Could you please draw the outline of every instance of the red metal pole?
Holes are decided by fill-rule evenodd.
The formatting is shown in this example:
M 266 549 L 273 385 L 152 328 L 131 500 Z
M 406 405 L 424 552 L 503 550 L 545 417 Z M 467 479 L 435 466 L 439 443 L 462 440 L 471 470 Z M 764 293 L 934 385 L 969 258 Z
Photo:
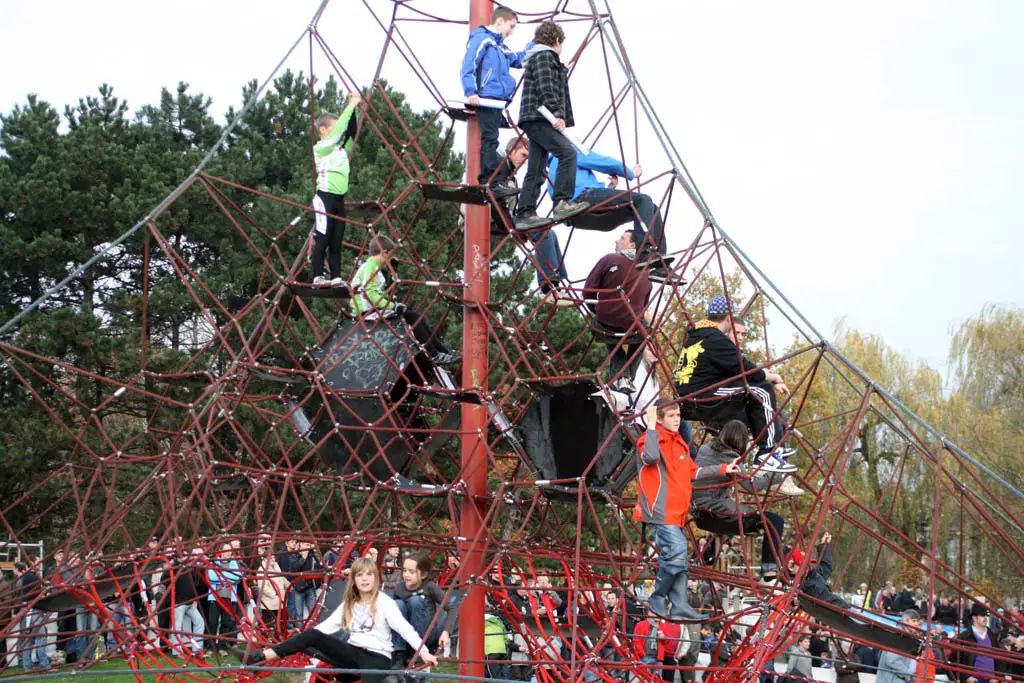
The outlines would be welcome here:
M 487 536 L 481 532 L 485 515 L 483 502 L 487 485 L 487 412 L 484 406 L 462 403 L 461 463 L 466 485 L 462 504 L 460 527 L 460 578 L 465 582 L 483 578 L 485 563 L 485 548 L 479 545 Z M 464 269 L 466 280 L 465 298 L 468 302 L 482 304 L 490 298 L 490 233 L 489 206 L 470 205 L 466 208 Z M 459 624 L 459 671 L 462 675 L 480 677 L 484 676 L 484 590 L 475 583 L 470 583 L 460 611 Z M 480 307 L 466 306 L 464 310 L 462 383 L 464 388 L 485 391 L 487 387 L 488 355 L 487 322 Z M 468 125 L 467 158 L 467 183 L 476 184 L 480 168 L 480 130 L 476 121 L 471 119 Z M 469 30 L 489 24 L 494 5 L 493 0 L 470 0 Z

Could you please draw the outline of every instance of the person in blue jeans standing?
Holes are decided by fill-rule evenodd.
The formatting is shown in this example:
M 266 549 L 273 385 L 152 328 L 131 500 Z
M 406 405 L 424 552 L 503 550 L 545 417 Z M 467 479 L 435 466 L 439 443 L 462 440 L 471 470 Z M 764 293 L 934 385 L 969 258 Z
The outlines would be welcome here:
M 510 68 L 522 68 L 525 51 L 534 45 L 532 41 L 523 51 L 514 52 L 503 43 L 516 28 L 518 18 L 515 12 L 505 7 L 498 7 L 492 12 L 490 25 L 476 28 L 470 35 L 461 69 L 461 78 L 465 97 L 471 106 L 475 107 L 475 113 L 481 132 L 479 185 L 490 184 L 495 195 L 499 198 L 517 193 L 517 188 L 492 177 L 500 162 L 498 153 L 499 131 L 504 109 L 481 106 L 481 98 L 499 100 L 507 103 L 512 100 L 517 86 L 516 80 L 510 75 Z
M 40 669 L 50 669 L 50 661 L 46 649 L 46 637 L 45 624 L 47 620 L 47 614 L 34 608 L 26 608 L 22 613 L 18 631 L 20 639 L 18 644 L 23 670 L 27 671 L 33 667 L 33 658 Z M 36 562 L 31 566 L 23 562 L 15 562 L 14 573 L 17 578 L 16 589 L 22 603 L 16 612 L 28 606 L 41 586 Z
M 560 60 L 566 33 L 554 21 L 545 21 L 537 26 L 534 36 L 534 46 L 528 49 L 523 61 L 525 67 L 518 124 L 529 140 L 529 155 L 526 172 L 516 211 L 515 226 L 517 230 L 530 232 L 553 223 L 563 222 L 585 211 L 590 206 L 585 202 L 573 200 L 577 150 L 563 132 L 574 125 L 574 119 L 568 80 L 568 69 Z M 549 155 L 557 156 L 562 167 L 567 170 L 554 184 L 552 219 L 538 216 L 537 207 L 544 182 Z
M 235 615 L 240 614 L 239 606 L 240 602 L 235 586 L 242 578 L 241 568 L 233 557 L 234 551 L 231 543 L 223 543 L 215 556 L 209 563 L 207 572 L 209 611 L 207 638 L 207 645 L 209 650 L 220 650 L 225 648 L 229 642 L 235 639 L 238 629 Z

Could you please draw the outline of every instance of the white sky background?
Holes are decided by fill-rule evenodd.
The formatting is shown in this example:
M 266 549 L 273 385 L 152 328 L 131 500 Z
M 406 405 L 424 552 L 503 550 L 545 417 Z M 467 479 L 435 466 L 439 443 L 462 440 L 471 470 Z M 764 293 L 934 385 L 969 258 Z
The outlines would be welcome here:
M 837 317 L 866 332 L 880 332 L 891 345 L 942 369 L 951 327 L 989 302 L 1020 305 L 1024 283 L 1017 265 L 1024 250 L 1024 192 L 1024 51 L 1019 40 L 1024 4 L 1015 0 L 865 0 L 855 3 L 785 0 L 770 3 L 714 0 L 610 0 L 636 73 L 719 222 L 819 330 L 828 336 Z M 240 103 L 242 84 L 268 74 L 311 18 L 316 1 L 266 2 L 262 0 L 160 3 L 112 0 L 88 3 L 59 1 L 46 3 L 0 3 L 0 112 L 7 113 L 33 91 L 60 109 L 106 82 L 133 107 L 157 102 L 161 85 L 173 90 L 179 79 L 212 98 L 215 118 Z M 372 22 L 362 0 L 333 0 L 320 26 L 321 34 L 362 87 L 369 84 L 382 46 L 383 32 Z M 405 24 L 403 29 L 440 89 L 451 98 L 460 94 L 458 74 L 467 28 L 459 25 Z M 587 129 L 609 101 L 599 44 L 585 55 L 571 86 L 578 127 Z M 577 232 L 567 261 L 571 276 L 579 279 L 611 244 L 611 234 Z M 683 247 L 700 225 L 678 192 L 667 226 L 670 249 Z M 394 54 L 386 63 L 384 75 L 423 110 L 432 104 Z M 652 138 L 640 139 L 640 160 L 648 176 L 669 168 Z M 469 0 L 418 0 L 412 5 L 462 19 Z M 515 9 L 535 13 L 553 8 L 554 0 L 522 0 Z M 288 66 L 309 73 L 308 48 L 305 43 Z M 508 42 L 514 47 L 525 45 L 533 30 L 522 25 Z M 568 47 L 575 48 L 584 31 L 582 24 L 570 27 Z M 632 121 L 624 132 L 628 163 L 633 163 Z M 386 22 L 392 5 L 384 0 L 370 0 Z M 605 137 L 598 149 L 617 157 L 615 138 Z M 322 58 L 314 68 L 324 78 L 329 72 Z

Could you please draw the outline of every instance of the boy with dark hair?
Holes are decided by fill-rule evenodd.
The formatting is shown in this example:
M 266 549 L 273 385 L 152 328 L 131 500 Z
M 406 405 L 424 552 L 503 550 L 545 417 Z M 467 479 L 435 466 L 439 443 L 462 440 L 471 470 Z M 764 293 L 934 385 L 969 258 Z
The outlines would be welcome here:
M 498 146 L 500 126 L 505 109 L 481 106 L 481 98 L 500 100 L 507 104 L 512 100 L 517 84 L 509 72 L 509 68 L 522 68 L 525 52 L 534 45 L 532 41 L 523 51 L 513 52 L 504 43 L 516 27 L 518 19 L 517 14 L 509 8 L 499 6 L 492 12 L 490 25 L 477 27 L 470 35 L 461 69 L 461 77 L 464 93 L 469 104 L 476 107 L 475 112 L 481 133 L 479 185 L 491 183 L 492 192 L 499 198 L 517 194 L 518 188 L 503 182 L 500 175 L 490 180 L 499 164 Z
M 422 314 L 407 308 L 405 304 L 388 298 L 386 292 L 388 284 L 383 271 L 398 249 L 396 243 L 386 235 L 378 234 L 371 239 L 369 247 L 370 255 L 357 271 L 351 283 L 353 292 L 351 303 L 351 309 L 354 316 L 371 318 L 379 316 L 383 313 L 393 312 L 403 318 L 410 328 L 415 338 L 422 346 L 433 362 L 442 366 L 450 366 L 458 364 L 461 360 L 461 354 L 448 349 L 441 340 L 437 332 L 430 327 Z
M 537 281 L 542 294 L 549 294 L 558 286 L 569 281 L 557 235 L 554 231 L 534 231 L 529 236 L 535 247 L 534 257 L 537 263 Z M 507 183 L 518 191 L 518 185 L 514 175 L 528 159 L 529 140 L 523 137 L 509 139 L 506 149 L 506 156 L 499 166 L 496 177 L 497 181 Z M 515 211 L 518 198 L 512 194 L 502 200 L 503 207 L 510 217 Z M 499 219 L 492 211 L 492 227 L 500 234 L 504 232 Z
M 344 236 L 345 224 L 342 218 L 346 215 L 345 196 L 348 191 L 350 167 L 349 155 L 353 145 L 356 129 L 355 111 L 361 100 L 359 92 L 351 92 L 347 104 L 340 116 L 333 114 L 321 114 L 316 121 L 319 140 L 314 147 L 317 176 L 317 192 L 313 200 L 314 218 L 314 243 L 312 257 L 313 285 L 341 285 L 343 281 L 340 276 L 340 254 Z M 325 260 L 328 266 L 331 280 L 323 277 Z
M 517 210 L 516 229 L 529 230 L 548 224 L 549 220 L 537 216 L 536 209 L 542 187 L 549 154 L 557 156 L 562 171 L 556 180 L 553 193 L 555 222 L 561 222 L 585 210 L 590 206 L 584 201 L 573 201 L 577 160 L 576 148 L 561 132 L 574 125 L 567 70 L 560 59 L 565 34 L 561 27 L 553 21 L 545 21 L 536 28 L 534 39 L 535 45 L 527 51 L 523 61 L 525 66 L 519 125 L 530 141 L 527 171 Z M 540 111 L 543 105 L 555 118 L 551 124 Z
M 494 182 L 499 184 L 506 185 L 513 191 L 499 199 L 499 204 L 501 211 L 510 221 L 515 211 L 519 188 L 515 175 L 528 159 L 528 140 L 524 137 L 513 137 L 507 143 L 505 149 L 505 155 L 498 164 L 495 174 Z M 496 210 L 491 212 L 492 232 L 505 233 L 501 216 Z
M 640 458 L 639 487 L 635 517 L 653 529 L 659 555 L 659 564 L 653 589 L 648 598 L 648 608 L 659 617 L 672 621 L 701 622 L 704 618 L 692 609 L 688 600 L 688 557 L 685 527 L 692 491 L 692 480 L 701 480 L 712 476 L 739 472 L 739 465 L 733 463 L 715 468 L 698 468 L 689 455 L 689 448 L 679 432 L 681 417 L 679 406 L 664 399 L 645 411 L 647 429 L 638 441 L 637 451 Z M 667 607 L 666 598 L 671 602 L 671 610 Z

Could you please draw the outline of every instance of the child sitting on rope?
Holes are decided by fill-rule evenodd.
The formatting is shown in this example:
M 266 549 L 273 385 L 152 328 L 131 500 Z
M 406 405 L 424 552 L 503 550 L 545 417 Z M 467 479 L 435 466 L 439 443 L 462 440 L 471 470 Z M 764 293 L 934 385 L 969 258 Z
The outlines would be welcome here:
M 761 556 L 761 572 L 763 581 L 772 581 L 778 576 L 779 559 L 783 554 L 781 541 L 785 522 L 781 515 L 767 510 L 762 515 L 755 507 L 739 502 L 733 486 L 734 482 L 747 491 L 759 491 L 768 488 L 772 476 L 762 474 L 750 479 L 735 480 L 732 474 L 711 475 L 705 479 L 704 486 L 697 487 L 693 495 L 694 520 L 699 528 L 717 534 L 734 535 L 741 531 L 746 534 L 764 531 Z M 738 464 L 747 445 L 750 433 L 745 423 L 738 420 L 731 420 L 725 424 L 714 439 L 699 448 L 695 461 L 699 467 L 706 467 L 714 471 L 723 465 Z
M 416 631 L 401 614 L 395 602 L 380 590 L 379 572 L 372 559 L 359 557 L 352 565 L 350 579 L 341 605 L 334 610 L 329 617 L 312 629 L 300 632 L 289 639 L 263 650 L 236 647 L 231 650 L 245 665 L 266 665 L 278 659 L 302 652 L 322 658 L 334 668 L 386 671 L 392 664 L 392 629 L 398 633 L 414 650 L 426 665 L 435 666 L 438 660 L 429 650 Z M 383 683 L 386 674 L 365 672 L 358 677 L 365 683 Z
M 409 308 L 403 303 L 391 300 L 384 294 L 388 284 L 383 272 L 398 248 L 388 236 L 378 234 L 371 239 L 369 247 L 370 255 L 357 271 L 352 281 L 353 293 L 351 303 L 351 311 L 356 317 L 373 318 L 378 317 L 383 313 L 393 312 L 401 317 L 409 326 L 416 340 L 422 345 L 433 362 L 442 366 L 450 366 L 458 364 L 461 360 L 461 353 L 449 350 L 441 341 L 437 332 L 428 325 L 423 315 Z
M 312 265 L 314 285 L 341 285 L 340 258 L 345 229 L 344 217 L 346 213 L 345 196 L 348 191 L 350 166 L 349 156 L 352 148 L 356 131 L 355 111 L 361 100 L 359 92 L 351 92 L 342 115 L 322 114 L 317 119 L 316 124 L 320 139 L 314 147 L 317 176 L 317 192 L 313 200 L 314 218 Z M 331 280 L 323 277 L 325 260 L 328 266 Z
M 443 650 L 449 646 L 451 634 L 456 631 L 458 616 L 458 602 L 454 590 L 450 599 L 445 600 L 445 591 L 429 578 L 431 571 L 431 560 L 428 553 L 420 551 L 406 556 L 402 561 L 401 579 L 394 588 L 393 597 L 403 615 L 413 626 L 429 648 Z M 444 610 L 444 616 L 437 619 L 432 629 L 428 630 L 438 611 Z
M 648 599 L 648 608 L 659 617 L 671 621 L 700 622 L 704 618 L 691 608 L 687 599 L 688 579 L 688 550 L 684 528 L 691 498 L 692 481 L 739 472 L 739 466 L 735 463 L 721 465 L 715 468 L 698 468 L 689 455 L 689 449 L 679 432 L 681 417 L 679 406 L 661 398 L 656 405 L 646 409 L 647 429 L 638 441 L 638 453 L 641 460 L 636 517 L 654 529 L 659 555 L 659 565 L 653 589 Z M 666 604 L 666 597 L 671 603 L 671 611 Z

